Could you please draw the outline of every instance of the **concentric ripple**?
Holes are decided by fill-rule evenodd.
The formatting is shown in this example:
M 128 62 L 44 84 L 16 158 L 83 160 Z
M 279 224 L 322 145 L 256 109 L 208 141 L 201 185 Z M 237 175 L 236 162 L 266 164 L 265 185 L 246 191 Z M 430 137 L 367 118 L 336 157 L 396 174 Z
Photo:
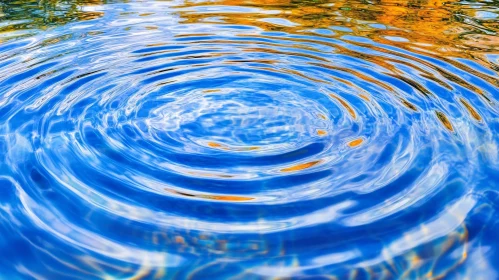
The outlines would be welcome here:
M 51 22 L 34 6 L 6 3 L 0 12 L 0 251 L 5 258 L 0 263 L 0 278 L 11 279 L 267 279 L 271 278 L 326 279 L 494 279 L 498 277 L 499 157 L 499 41 L 498 8 L 488 2 L 432 2 L 427 4 L 346 2 L 164 1 L 105 2 L 97 1 L 54 2 Z M 22 18 L 21 8 L 36 10 Z

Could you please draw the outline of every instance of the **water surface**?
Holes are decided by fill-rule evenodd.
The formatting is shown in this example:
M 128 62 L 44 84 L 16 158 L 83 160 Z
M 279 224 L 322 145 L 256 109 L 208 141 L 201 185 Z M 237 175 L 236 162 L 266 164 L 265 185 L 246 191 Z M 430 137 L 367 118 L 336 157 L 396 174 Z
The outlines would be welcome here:
M 499 103 L 499 3 L 495 1 L 230 1 L 98 1 L 3 1 L 0 5 L 0 267 L 0 279 L 478 279 L 499 278 Z

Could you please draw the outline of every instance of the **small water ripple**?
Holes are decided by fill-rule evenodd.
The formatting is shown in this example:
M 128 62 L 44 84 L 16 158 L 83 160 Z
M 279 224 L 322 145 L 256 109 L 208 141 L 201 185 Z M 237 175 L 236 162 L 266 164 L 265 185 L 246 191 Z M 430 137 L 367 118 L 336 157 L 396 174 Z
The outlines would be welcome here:
M 44 8 L 29 5 L 20 13 L 18 4 L 0 4 L 0 231 L 0 251 L 9 257 L 0 263 L 1 276 L 11 279 L 263 279 L 275 277 L 361 279 L 451 279 L 471 277 L 497 278 L 497 232 L 499 165 L 499 112 L 498 7 L 488 2 L 430 1 L 417 7 L 398 1 L 364 2 L 292 1 L 250 2 L 225 0 L 221 1 L 93 1 L 57 2 Z

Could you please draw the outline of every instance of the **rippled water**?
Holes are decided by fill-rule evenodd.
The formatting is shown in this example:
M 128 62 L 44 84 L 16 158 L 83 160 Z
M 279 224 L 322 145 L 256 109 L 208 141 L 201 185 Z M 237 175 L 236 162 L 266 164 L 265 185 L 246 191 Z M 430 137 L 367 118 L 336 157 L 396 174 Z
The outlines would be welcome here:
M 5 1 L 0 4 L 0 279 L 262 279 L 277 277 L 324 279 L 492 279 L 499 278 L 499 75 L 499 3 L 495 1 L 308 1 L 304 0 L 242 1 Z

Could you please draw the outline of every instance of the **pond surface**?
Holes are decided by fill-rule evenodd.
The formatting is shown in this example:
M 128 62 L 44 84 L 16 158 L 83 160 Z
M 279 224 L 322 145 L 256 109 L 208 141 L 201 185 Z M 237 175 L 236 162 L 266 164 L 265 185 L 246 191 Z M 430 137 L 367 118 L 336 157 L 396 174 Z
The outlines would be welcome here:
M 499 1 L 307 1 L 303 0 L 137 1 L 6 1 L 0 3 L 0 279 L 270 279 L 498 279 L 499 265 Z

